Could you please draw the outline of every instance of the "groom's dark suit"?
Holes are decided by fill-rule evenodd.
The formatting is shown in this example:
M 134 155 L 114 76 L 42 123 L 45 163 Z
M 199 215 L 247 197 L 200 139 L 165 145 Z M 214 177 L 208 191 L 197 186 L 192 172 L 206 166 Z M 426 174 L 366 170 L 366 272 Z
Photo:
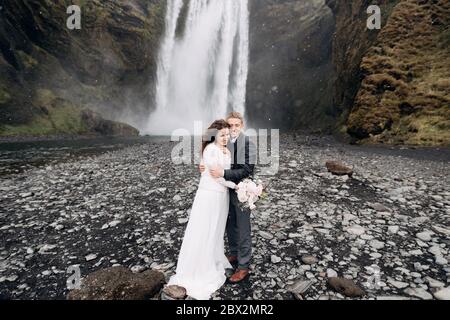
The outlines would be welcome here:
M 242 210 L 239 205 L 239 201 L 235 190 L 230 190 L 230 197 L 229 214 L 226 227 L 230 252 L 231 256 L 237 256 L 238 260 L 238 268 L 242 270 L 248 269 L 250 264 L 252 249 L 250 214 L 248 209 Z M 253 176 L 256 162 L 256 147 L 247 136 L 242 133 L 234 143 L 230 141 L 228 147 L 232 155 L 232 164 L 230 170 L 225 170 L 224 177 L 226 181 L 232 181 L 237 184 L 245 179 Z

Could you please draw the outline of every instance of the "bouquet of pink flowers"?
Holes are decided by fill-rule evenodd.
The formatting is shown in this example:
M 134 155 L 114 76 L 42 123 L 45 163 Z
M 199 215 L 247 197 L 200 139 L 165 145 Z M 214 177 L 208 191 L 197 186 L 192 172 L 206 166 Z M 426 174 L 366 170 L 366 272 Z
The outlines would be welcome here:
M 242 203 L 244 207 L 248 207 L 251 211 L 256 208 L 255 204 L 261 197 L 265 197 L 266 195 L 264 191 L 264 186 L 258 179 L 257 183 L 250 179 L 246 179 L 238 184 L 237 188 L 237 192 L 238 200 Z

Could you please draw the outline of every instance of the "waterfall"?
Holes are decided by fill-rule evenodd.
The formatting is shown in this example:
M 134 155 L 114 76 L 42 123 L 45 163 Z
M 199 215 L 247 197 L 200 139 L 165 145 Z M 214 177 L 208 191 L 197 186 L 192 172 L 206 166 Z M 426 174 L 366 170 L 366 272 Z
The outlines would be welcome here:
M 245 117 L 245 101 L 248 66 L 249 26 L 248 0 L 167 0 L 167 6 L 165 22 L 165 32 L 161 45 L 158 61 L 156 91 L 156 109 L 149 117 L 146 133 L 155 134 L 170 134 L 177 128 L 193 129 L 195 121 L 202 121 L 204 127 L 208 126 L 213 120 L 224 118 L 229 111 L 240 111 Z

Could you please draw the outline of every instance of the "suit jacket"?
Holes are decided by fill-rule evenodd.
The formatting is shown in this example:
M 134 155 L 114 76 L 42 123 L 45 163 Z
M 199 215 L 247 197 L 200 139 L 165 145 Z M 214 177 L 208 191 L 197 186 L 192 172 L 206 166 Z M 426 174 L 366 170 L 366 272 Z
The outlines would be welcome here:
M 235 143 L 229 142 L 228 147 L 231 152 L 232 160 L 231 169 L 224 171 L 224 176 L 225 180 L 233 182 L 237 184 L 246 178 L 253 177 L 256 161 L 256 147 L 254 143 L 248 137 L 243 134 L 241 134 L 238 138 Z M 232 193 L 236 194 L 235 190 L 233 190 Z

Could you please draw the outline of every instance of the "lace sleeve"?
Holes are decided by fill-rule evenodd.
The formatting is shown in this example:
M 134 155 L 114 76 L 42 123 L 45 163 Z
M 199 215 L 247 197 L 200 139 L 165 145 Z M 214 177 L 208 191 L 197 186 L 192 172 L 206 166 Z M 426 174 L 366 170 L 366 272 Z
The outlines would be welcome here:
M 218 156 L 216 150 L 213 145 L 208 145 L 205 149 L 202 157 L 202 161 L 208 170 L 209 169 L 213 167 L 218 165 Z
M 210 145 L 205 148 L 203 156 L 202 161 L 206 168 L 206 170 L 210 170 L 212 168 L 216 166 L 220 166 L 221 165 L 220 156 L 220 149 L 212 145 Z M 236 188 L 236 184 L 235 183 L 231 181 L 227 181 L 223 178 L 218 178 L 220 179 L 215 179 L 217 182 L 226 187 L 231 189 L 235 189 Z

